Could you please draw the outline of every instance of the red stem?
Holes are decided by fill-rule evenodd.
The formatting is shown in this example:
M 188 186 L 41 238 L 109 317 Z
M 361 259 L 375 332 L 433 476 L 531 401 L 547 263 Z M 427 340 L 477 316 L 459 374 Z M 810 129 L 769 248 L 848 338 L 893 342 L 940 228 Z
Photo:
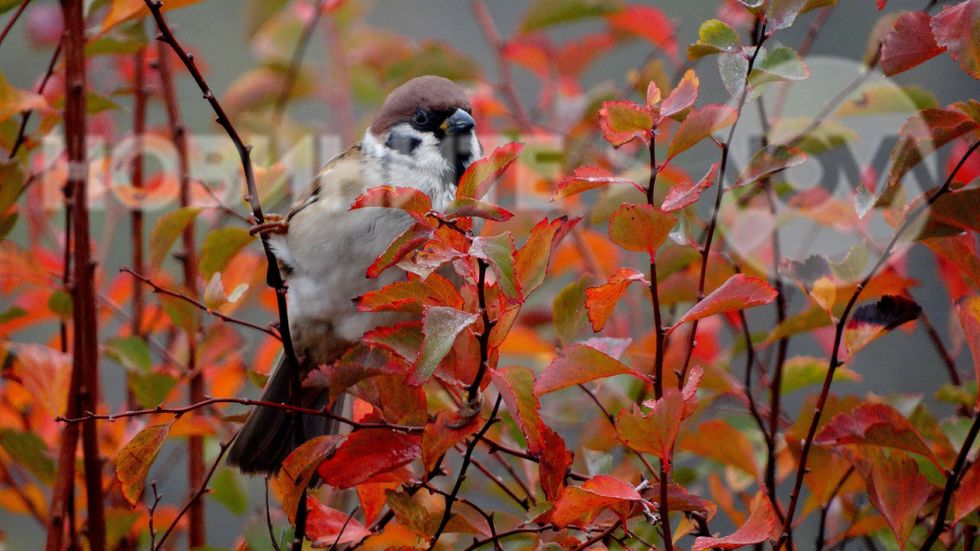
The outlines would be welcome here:
M 0 46 L 2 44 L 13 27 L 20 17 L 27 6 L 30 2 L 30 0 L 22 0 L 16 11 L 0 33 Z

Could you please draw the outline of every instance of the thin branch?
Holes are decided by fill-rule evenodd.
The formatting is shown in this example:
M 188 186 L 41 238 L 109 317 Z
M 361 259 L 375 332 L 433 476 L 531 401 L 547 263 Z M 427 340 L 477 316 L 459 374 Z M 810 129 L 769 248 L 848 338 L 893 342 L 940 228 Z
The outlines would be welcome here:
M 26 134 L 27 126 L 33 112 L 29 110 L 21 112 L 21 122 L 14 142 L 8 155 L 8 159 L 13 159 L 26 141 Z M 62 42 L 59 42 L 53 53 L 48 65 L 47 69 L 37 89 L 37 94 L 42 94 L 54 72 L 55 67 L 62 51 Z M 22 189 L 19 193 L 23 193 Z M 26 189 L 26 183 L 24 187 Z
M 326 0 L 317 0 L 312 17 L 304 25 L 300 34 L 278 96 L 274 104 L 272 118 L 272 131 L 277 131 L 280 125 L 288 103 L 295 87 L 305 54 L 313 34 L 322 16 Z
M 601 532 L 593 536 L 574 549 L 577 551 L 582 551 L 612 535 L 614 531 L 620 527 L 622 523 L 622 520 L 618 520 Z M 665 535 L 664 541 L 667 549 L 671 549 L 672 545 L 666 534 L 669 534 L 669 529 Z
M 448 524 L 452 514 L 452 508 L 464 480 L 475 449 L 478 442 L 486 433 L 494 422 L 502 400 L 502 395 L 498 395 L 496 401 L 487 420 L 475 436 L 472 437 L 467 445 L 456 481 L 452 489 L 449 494 L 445 499 L 445 508 L 440 522 L 433 536 L 429 550 L 433 549 Z
M 953 496 L 959 485 L 964 475 L 967 458 L 980 431 L 980 410 L 974 409 L 973 416 L 973 422 L 952 469 L 946 472 L 947 479 L 936 515 L 936 519 L 932 528 L 921 547 L 922 551 L 929 551 L 946 528 L 946 515 Z
M 474 551 L 485 545 L 493 543 L 496 544 L 500 540 L 511 536 L 525 534 L 534 534 L 544 532 L 554 528 L 550 525 L 533 527 L 521 527 L 505 531 L 483 540 L 476 540 L 463 551 Z
M 128 273 L 138 280 L 151 287 L 154 293 L 164 295 L 184 301 L 213 316 L 225 322 L 253 329 L 267 334 L 281 341 L 282 339 L 278 332 L 267 326 L 263 326 L 244 320 L 227 315 L 208 307 L 200 301 L 189 296 L 181 292 L 169 289 L 161 286 L 145 276 L 132 269 L 123 267 L 119 269 L 122 272 Z
M 472 10 L 480 26 L 483 33 L 494 52 L 494 56 L 500 75 L 500 82 L 498 86 L 510 105 L 514 113 L 516 121 L 523 130 L 528 131 L 532 129 L 532 125 L 520 101 L 515 89 L 509 65 L 504 56 L 504 49 L 506 44 L 500 35 L 486 5 L 483 0 L 473 0 L 471 4 Z
M 806 465 L 815 435 L 825 406 L 836 369 L 840 365 L 839 356 L 844 330 L 850 314 L 862 291 L 889 259 L 895 245 L 917 218 L 943 195 L 950 191 L 953 179 L 973 152 L 980 148 L 980 140 L 971 145 L 940 188 L 925 201 L 907 215 L 871 269 L 864 278 L 856 287 L 840 316 L 835 328 L 835 335 L 826 376 L 816 404 L 813 417 L 807 435 L 802 444 L 802 449 L 787 513 L 780 537 L 773 549 L 779 551 L 789 535 L 802 486 L 803 479 L 807 471 Z
M 583 384 L 576 385 L 588 395 L 600 410 L 605 418 L 612 426 L 615 431 L 615 418 L 601 402 L 593 391 Z M 641 452 L 634 450 L 631 448 L 626 448 L 630 451 L 637 457 L 651 475 L 659 480 L 659 474 Z
M 22 1 L 8 22 L 0 33 L 0 46 L 2 44 L 13 27 L 20 17 L 31 0 L 22 0 Z
M 487 467 L 472 457 L 471 461 L 475 467 L 479 470 L 492 482 L 497 486 L 525 511 L 529 510 L 529 504 L 528 500 L 520 497 L 510 488 L 505 484 L 501 477 L 496 475 Z
M 181 519 L 189 510 L 195 502 L 199 502 L 200 498 L 208 491 L 207 485 L 219 466 L 232 440 L 220 443 L 220 449 L 218 454 L 200 485 L 194 492 L 173 520 L 161 537 L 153 551 L 159 551 L 163 549 L 163 545 L 169 536 L 173 531 Z
M 822 551 L 825 543 L 825 535 L 827 518 L 830 506 L 849 478 L 855 471 L 853 464 L 845 473 L 835 486 L 825 503 L 821 506 L 817 539 L 815 547 L 816 551 Z
M 480 353 L 480 363 L 474 379 L 467 389 L 467 402 L 466 406 L 471 407 L 478 403 L 481 385 L 489 364 L 489 343 L 492 330 L 496 322 L 490 319 L 485 293 L 486 281 L 486 275 L 489 265 L 484 259 L 478 259 L 478 280 L 477 284 L 478 304 L 483 324 L 483 328 L 478 338 Z

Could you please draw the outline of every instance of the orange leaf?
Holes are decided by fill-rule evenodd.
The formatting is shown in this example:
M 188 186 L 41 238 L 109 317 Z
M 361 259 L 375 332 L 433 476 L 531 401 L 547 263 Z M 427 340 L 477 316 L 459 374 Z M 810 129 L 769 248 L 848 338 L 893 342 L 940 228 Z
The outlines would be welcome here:
M 586 298 L 585 305 L 588 311 L 588 316 L 595 332 L 601 331 L 612 314 L 618 301 L 631 283 L 638 282 L 649 285 L 644 275 L 636 270 L 629 268 L 621 268 L 611 275 L 607 283 L 596 287 L 590 287 L 585 290 Z
M 711 104 L 690 112 L 679 127 L 668 147 L 668 160 L 692 147 L 715 132 L 734 123 L 736 116 L 736 112 L 732 107 L 718 104 Z
M 643 192 L 642 187 L 630 179 L 613 175 L 610 171 L 600 167 L 590 166 L 575 168 L 572 176 L 563 177 L 557 185 L 552 200 L 569 197 L 589 190 L 606 186 L 610 184 L 629 184 Z
M 281 498 L 283 510 L 291 522 L 295 522 L 295 516 L 299 503 L 312 477 L 320 463 L 334 451 L 343 440 L 343 436 L 335 435 L 322 435 L 310 439 L 296 448 L 284 459 L 281 467 L 271 481 Z
M 123 448 L 119 452 L 116 458 L 116 475 L 121 485 L 123 495 L 130 504 L 134 506 L 139 502 L 145 484 L 146 478 L 152 465 L 168 435 L 171 424 L 166 424 L 150 426 L 142 430 Z
M 680 391 L 672 387 L 666 389 L 662 398 L 654 401 L 650 412 L 644 415 L 635 403 L 630 410 L 624 409 L 616 416 L 615 425 L 618 436 L 626 446 L 637 451 L 654 454 L 667 461 L 677 438 L 684 411 L 684 399 Z
M 650 134 L 654 126 L 654 119 L 651 107 L 639 105 L 630 101 L 606 101 L 598 113 L 599 125 L 605 139 L 615 147 L 619 147 L 637 138 L 648 144 Z
M 445 452 L 464 440 L 481 426 L 483 420 L 479 414 L 467 420 L 462 418 L 458 412 L 443 410 L 437 415 L 434 422 L 426 424 L 421 441 L 421 449 L 425 473 L 430 473 Z
M 685 73 L 680 83 L 663 102 L 660 108 L 660 119 L 672 116 L 682 112 L 692 106 L 697 98 L 699 90 L 699 80 L 693 69 L 689 69 Z
M 841 445 L 854 444 L 894 448 L 919 454 L 930 460 L 942 471 L 943 466 L 913 425 L 893 407 L 886 404 L 869 404 L 865 403 L 849 412 L 836 415 L 816 436 L 815 443 L 822 445 Z
M 696 183 L 680 183 L 670 188 L 660 208 L 666 212 L 672 212 L 690 205 L 696 202 L 704 191 L 711 187 L 714 182 L 718 167 L 718 163 L 713 163 L 703 178 Z
M 493 381 L 512 417 L 519 427 L 527 440 L 528 452 L 534 454 L 540 453 L 542 449 L 542 422 L 540 418 L 540 404 L 533 392 L 535 376 L 531 369 L 521 366 L 509 366 L 497 369 L 493 376 Z
M 556 500 L 550 513 L 551 521 L 559 527 L 563 527 L 583 517 L 606 507 L 627 503 L 643 501 L 639 493 L 630 485 L 608 475 L 598 475 L 586 481 L 579 487 L 565 487 Z
M 724 550 L 737 548 L 763 542 L 769 539 L 777 528 L 777 518 L 767 497 L 759 493 L 755 498 L 753 507 L 749 517 L 743 525 L 734 533 L 728 536 L 720 538 L 706 537 L 697 537 L 691 551 L 700 551 L 711 548 Z
M 612 241 L 625 249 L 633 251 L 646 252 L 652 257 L 660 246 L 666 239 L 677 220 L 673 215 L 663 212 L 648 204 L 641 204 L 623 203 L 611 216 L 609 224 L 609 234 Z
M 610 356 L 592 347 L 578 343 L 563 348 L 561 355 L 551 362 L 535 383 L 534 388 L 535 395 L 539 396 L 574 385 L 602 378 L 623 374 L 629 374 L 637 377 L 645 381 L 645 377 L 631 368 Z
M 503 174 L 518 157 L 523 147 L 521 143 L 513 142 L 497 148 L 489 156 L 474 162 L 470 165 L 461 177 L 457 189 L 456 199 L 468 198 L 479 200 L 486 194 L 489 189 Z
M 671 330 L 675 329 L 684 323 L 718 314 L 740 310 L 771 303 L 776 297 L 778 293 L 762 278 L 740 274 L 735 274 L 701 301 L 696 304 L 677 321 Z

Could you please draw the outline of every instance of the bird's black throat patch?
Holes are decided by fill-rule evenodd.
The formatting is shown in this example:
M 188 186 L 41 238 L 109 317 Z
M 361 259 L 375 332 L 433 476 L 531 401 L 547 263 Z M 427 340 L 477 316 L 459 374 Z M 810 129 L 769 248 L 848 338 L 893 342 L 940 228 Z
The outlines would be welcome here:
M 417 137 L 405 134 L 401 134 L 396 132 L 391 132 L 385 143 L 386 147 L 399 152 L 405 155 L 411 155 L 417 147 L 421 144 L 421 140 Z

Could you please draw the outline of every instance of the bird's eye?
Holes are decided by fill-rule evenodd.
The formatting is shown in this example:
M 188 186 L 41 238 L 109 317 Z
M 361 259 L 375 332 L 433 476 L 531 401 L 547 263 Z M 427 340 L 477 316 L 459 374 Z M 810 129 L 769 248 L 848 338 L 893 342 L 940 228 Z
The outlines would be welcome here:
M 422 126 L 429 122 L 429 116 L 425 111 L 420 109 L 415 113 L 413 122 L 417 125 Z

